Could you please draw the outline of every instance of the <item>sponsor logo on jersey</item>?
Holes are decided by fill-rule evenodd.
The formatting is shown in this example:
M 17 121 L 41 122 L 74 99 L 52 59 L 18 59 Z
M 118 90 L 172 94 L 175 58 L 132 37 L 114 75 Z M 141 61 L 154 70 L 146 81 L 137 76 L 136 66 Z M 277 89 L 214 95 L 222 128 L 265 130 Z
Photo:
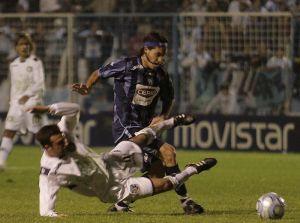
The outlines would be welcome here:
M 143 97 L 144 97 L 148 98 L 153 96 L 157 94 L 158 93 L 156 89 L 137 89 L 136 92 L 137 94 Z
M 136 86 L 135 95 L 134 95 L 132 103 L 135 104 L 145 106 L 147 106 L 151 104 L 153 100 L 158 94 L 160 90 L 160 88 L 159 87 L 140 85 L 142 84 L 137 84 Z

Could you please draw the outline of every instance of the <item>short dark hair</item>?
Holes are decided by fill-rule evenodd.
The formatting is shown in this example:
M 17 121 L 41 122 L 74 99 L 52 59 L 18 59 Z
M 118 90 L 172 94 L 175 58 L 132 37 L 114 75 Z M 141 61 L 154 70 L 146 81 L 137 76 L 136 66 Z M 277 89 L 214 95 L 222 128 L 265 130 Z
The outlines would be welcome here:
M 34 43 L 30 35 L 31 34 L 29 34 L 25 32 L 20 32 L 22 33 L 18 33 L 16 38 L 15 41 L 15 46 L 17 46 L 18 42 L 22 39 L 26 39 L 28 42 L 30 46 L 30 52 L 34 51 L 35 45 L 34 47 Z
M 44 126 L 37 132 L 35 137 L 44 148 L 47 145 L 51 145 L 50 137 L 53 135 L 61 134 L 61 132 L 59 128 L 56 124 L 51 124 L 53 125 L 48 125 Z
M 168 43 L 167 39 L 162 35 L 157 32 L 152 32 L 148 33 L 145 37 L 144 35 L 143 42 L 143 43 L 148 42 L 153 42 Z M 144 51 L 144 45 L 140 50 L 140 55 L 143 55 Z M 155 47 L 146 47 L 151 50 L 152 49 Z

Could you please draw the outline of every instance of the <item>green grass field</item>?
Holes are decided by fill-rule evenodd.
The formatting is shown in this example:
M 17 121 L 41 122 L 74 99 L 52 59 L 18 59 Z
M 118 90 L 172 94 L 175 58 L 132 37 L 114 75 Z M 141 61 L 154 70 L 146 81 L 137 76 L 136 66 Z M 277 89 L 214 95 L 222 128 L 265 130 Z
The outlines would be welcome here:
M 66 189 L 62 189 L 59 194 L 56 210 L 61 213 L 67 214 L 68 217 L 57 219 L 39 217 L 38 208 L 38 183 L 40 150 L 36 148 L 17 147 L 9 157 L 7 171 L 0 173 L 0 222 L 6 223 L 13 222 L 23 223 L 32 222 L 94 222 L 143 223 L 150 222 L 187 223 L 193 222 L 198 223 L 235 223 L 270 222 L 261 220 L 256 214 L 255 205 L 258 197 L 267 192 L 275 191 L 286 200 L 287 205 L 284 219 L 275 222 L 287 223 L 291 222 L 300 223 L 300 154 L 281 154 L 237 152 L 203 151 L 198 152 L 188 151 L 178 151 L 177 156 L 181 167 L 192 161 L 197 161 L 208 156 L 216 157 L 219 161 L 216 167 L 209 171 L 191 178 L 187 183 L 190 196 L 203 205 L 207 211 L 203 214 L 198 216 L 190 216 L 184 215 L 176 195 L 173 191 L 137 201 L 134 205 L 135 213 L 121 213 L 113 214 L 105 212 L 110 204 L 103 204 L 96 198 L 90 198 L 79 195 Z

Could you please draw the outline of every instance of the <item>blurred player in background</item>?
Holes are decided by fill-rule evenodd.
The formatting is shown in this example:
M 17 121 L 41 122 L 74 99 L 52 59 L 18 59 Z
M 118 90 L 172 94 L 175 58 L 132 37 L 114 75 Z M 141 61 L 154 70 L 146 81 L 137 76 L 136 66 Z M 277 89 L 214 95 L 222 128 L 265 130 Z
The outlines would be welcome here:
M 40 129 L 36 135 L 37 139 L 45 149 L 41 161 L 41 169 L 39 181 L 40 195 L 40 216 L 56 217 L 63 216 L 55 211 L 55 205 L 58 191 L 62 187 L 68 188 L 73 191 L 87 196 L 98 197 L 102 202 L 109 203 L 120 201 L 127 203 L 131 203 L 138 199 L 164 192 L 172 189 L 180 185 L 193 175 L 209 169 L 217 163 L 216 159 L 212 158 L 207 158 L 197 163 L 187 165 L 185 169 L 180 173 L 162 178 L 132 177 L 143 166 L 143 158 L 141 148 L 152 142 L 163 131 L 181 125 L 186 125 L 191 124 L 194 120 L 190 115 L 179 115 L 147 127 L 136 133 L 136 135 L 127 141 L 122 141 L 112 150 L 106 153 L 98 154 L 88 148 L 75 137 L 74 130 L 79 118 L 79 105 L 72 103 L 63 102 L 45 106 L 36 106 L 30 109 L 31 112 L 36 113 L 47 112 L 54 115 L 61 115 L 62 117 L 59 123 L 45 126 Z
M 116 144 L 120 142 L 131 138 L 140 130 L 149 125 L 168 118 L 173 105 L 174 97 L 174 91 L 172 83 L 168 75 L 163 68 L 167 47 L 167 39 L 156 32 L 152 32 L 145 36 L 143 40 L 143 46 L 139 55 L 135 57 L 122 59 L 113 62 L 93 72 L 88 79 L 86 84 L 78 83 L 73 85 L 73 90 L 83 95 L 88 94 L 93 86 L 99 79 L 114 78 L 114 109 L 113 132 L 114 143 Z M 171 145 L 159 139 L 155 139 L 150 145 L 143 147 L 144 159 L 144 168 L 148 171 L 148 175 L 162 177 L 165 175 L 172 175 L 180 172 L 176 159 L 175 148 Z M 184 212 L 188 214 L 203 213 L 203 208 L 188 196 L 186 188 L 184 184 L 174 190 L 179 196 Z M 123 203 L 117 203 L 110 211 L 124 211 L 128 210 L 127 205 Z M 162 103 L 162 110 L 159 116 L 155 116 L 155 109 L 159 98 Z
M 1 170 L 5 169 L 7 158 L 13 147 L 13 138 L 18 131 L 25 134 L 27 130 L 35 134 L 43 124 L 44 120 L 41 116 L 29 113 L 24 111 L 29 107 L 42 104 L 42 101 L 44 89 L 44 71 L 42 62 L 33 54 L 34 50 L 34 44 L 31 38 L 28 34 L 22 33 L 16 39 L 16 50 L 18 57 L 12 62 L 11 62 L 9 67 L 11 83 L 10 98 L 10 105 L 5 124 L 5 128 L 2 139 L 0 149 L 0 168 Z

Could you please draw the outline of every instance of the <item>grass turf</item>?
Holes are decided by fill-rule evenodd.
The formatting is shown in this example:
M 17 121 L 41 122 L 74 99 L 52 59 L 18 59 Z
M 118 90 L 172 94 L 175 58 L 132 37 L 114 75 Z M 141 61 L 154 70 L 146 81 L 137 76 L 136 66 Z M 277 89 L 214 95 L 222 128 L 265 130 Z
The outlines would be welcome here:
M 140 222 L 145 223 L 149 222 L 188 223 L 241 223 L 270 222 L 261 220 L 256 214 L 255 205 L 258 197 L 267 192 L 275 191 L 286 200 L 287 205 L 285 215 L 279 222 L 288 223 L 292 222 L 300 223 L 300 172 L 300 154 L 286 154 L 238 152 L 204 151 L 177 151 L 177 157 L 181 167 L 188 163 L 198 161 L 203 158 L 211 156 L 217 158 L 219 162 L 212 170 L 193 177 L 186 183 L 190 196 L 204 206 L 206 210 L 204 214 L 197 216 L 190 216 L 184 215 L 174 192 L 169 192 L 134 202 L 134 213 L 106 213 L 109 204 L 103 204 L 96 198 L 85 197 L 63 188 L 59 193 L 56 210 L 69 216 L 60 219 L 39 218 L 38 207 L 38 183 L 40 150 L 36 148 L 24 147 L 16 147 L 9 158 L 7 171 L 0 173 L 0 223 L 19 222 L 25 223 L 40 222 L 78 222 L 135 223 Z

